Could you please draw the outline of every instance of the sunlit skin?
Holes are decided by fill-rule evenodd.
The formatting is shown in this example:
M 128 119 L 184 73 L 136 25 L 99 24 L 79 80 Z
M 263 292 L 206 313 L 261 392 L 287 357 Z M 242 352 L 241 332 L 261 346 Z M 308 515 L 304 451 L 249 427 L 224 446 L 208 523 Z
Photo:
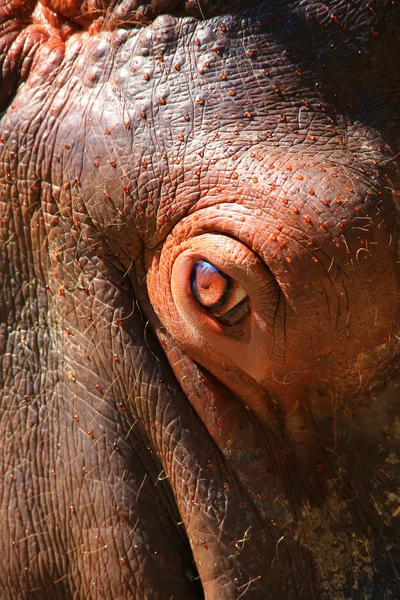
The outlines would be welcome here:
M 0 540 L 5 553 L 0 565 L 0 599 L 253 600 L 380 600 L 400 598 L 399 233 L 400 74 L 399 5 L 391 0 L 318 2 L 293 0 L 256 2 L 195 1 L 0 0 Z

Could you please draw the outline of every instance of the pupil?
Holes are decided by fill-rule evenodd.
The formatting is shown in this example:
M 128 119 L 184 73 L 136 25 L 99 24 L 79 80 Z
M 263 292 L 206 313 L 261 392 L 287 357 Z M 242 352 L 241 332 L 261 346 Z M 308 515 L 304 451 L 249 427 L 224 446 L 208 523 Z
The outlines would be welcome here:
M 191 272 L 190 283 L 191 291 L 194 297 L 200 305 L 209 310 L 216 310 L 225 304 L 229 287 L 229 278 L 222 272 L 218 268 L 204 260 L 200 260 L 195 263 Z

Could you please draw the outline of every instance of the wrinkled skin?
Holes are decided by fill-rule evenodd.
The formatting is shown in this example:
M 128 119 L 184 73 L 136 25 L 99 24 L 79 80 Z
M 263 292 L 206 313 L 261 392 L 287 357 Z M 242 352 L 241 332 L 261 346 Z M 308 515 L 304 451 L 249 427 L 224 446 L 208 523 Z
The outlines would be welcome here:
M 0 289 L 1 465 L 0 534 L 4 556 L 0 564 L 0 598 L 281 599 L 400 599 L 399 348 L 399 102 L 400 80 L 399 7 L 397 1 L 267 1 L 242 10 L 244 3 L 130 2 L 0 0 Z M 206 260 L 232 280 L 250 298 L 247 313 L 234 325 L 225 325 L 195 300 L 189 280 L 195 261 Z

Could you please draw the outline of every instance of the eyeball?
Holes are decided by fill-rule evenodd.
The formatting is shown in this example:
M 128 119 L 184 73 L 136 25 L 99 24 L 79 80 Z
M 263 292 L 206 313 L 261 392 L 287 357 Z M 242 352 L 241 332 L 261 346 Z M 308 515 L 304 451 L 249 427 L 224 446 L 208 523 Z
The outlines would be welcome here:
M 250 303 L 246 292 L 243 287 L 211 263 L 204 260 L 198 260 L 193 266 L 190 276 L 190 289 L 193 296 L 200 306 L 217 318 L 220 323 L 226 326 L 237 324 L 250 310 Z
M 198 303 L 204 308 L 212 312 L 217 310 L 225 304 L 230 291 L 230 278 L 212 264 L 204 260 L 199 260 L 193 266 L 190 277 L 190 286 L 192 294 Z
M 277 345 L 277 328 L 280 323 L 278 311 L 280 296 L 278 284 L 259 256 L 239 240 L 220 233 L 206 233 L 190 237 L 185 230 L 184 240 L 177 244 L 175 232 L 165 243 L 160 254 L 154 254 L 147 273 L 147 283 L 152 304 L 163 325 L 181 348 L 194 360 L 210 370 L 212 374 L 220 376 L 222 365 L 225 373 L 237 367 L 243 375 L 251 377 L 253 381 L 262 381 L 271 364 L 271 358 Z

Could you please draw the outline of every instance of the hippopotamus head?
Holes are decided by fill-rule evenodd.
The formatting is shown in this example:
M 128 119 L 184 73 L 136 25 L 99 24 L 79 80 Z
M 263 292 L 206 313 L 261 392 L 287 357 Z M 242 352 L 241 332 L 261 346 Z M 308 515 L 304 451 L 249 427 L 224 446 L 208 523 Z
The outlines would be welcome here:
M 399 99 L 400 79 L 399 6 L 390 0 L 361 1 L 273 0 L 248 3 L 199 1 L 12 0 L 0 6 L 0 281 L 1 471 L 4 476 L 0 528 L 6 554 L 0 584 L 4 598 L 271 599 L 375 599 L 400 597 L 399 536 L 400 490 L 399 351 Z

